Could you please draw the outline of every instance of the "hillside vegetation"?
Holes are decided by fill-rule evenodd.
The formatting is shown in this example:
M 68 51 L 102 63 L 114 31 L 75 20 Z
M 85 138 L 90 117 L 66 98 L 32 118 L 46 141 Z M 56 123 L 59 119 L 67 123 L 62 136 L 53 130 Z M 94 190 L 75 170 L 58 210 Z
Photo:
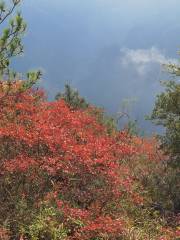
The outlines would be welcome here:
M 45 90 L 37 88 L 36 84 L 41 75 L 41 71 L 29 72 L 25 77 L 11 69 L 11 59 L 23 52 L 22 38 L 26 29 L 26 25 L 20 13 L 15 14 L 11 20 L 7 21 L 22 0 L 14 0 L 10 1 L 0 1 L 0 26 L 8 26 L 0 33 L 0 240 L 180 240 L 180 173 L 179 169 L 180 153 L 180 84 L 175 81 L 167 82 L 165 91 L 157 97 L 154 109 L 150 119 L 163 126 L 165 131 L 163 136 L 155 137 L 140 137 L 134 123 L 130 121 L 122 130 L 118 129 L 115 119 L 106 115 L 103 110 L 86 102 L 77 91 L 66 85 L 64 92 L 57 95 L 54 101 L 48 101 Z M 167 70 L 179 77 L 180 68 L 175 65 L 169 65 Z
M 0 91 L 0 149 L 1 169 L 0 178 L 1 204 L 0 209 L 1 239 L 29 239 L 33 240 L 48 239 L 139 239 L 178 239 L 179 234 L 178 225 L 178 207 L 179 191 L 176 180 L 177 170 L 168 165 L 169 159 L 159 148 L 158 142 L 155 138 L 148 139 L 135 136 L 129 136 L 126 131 L 111 130 L 102 120 L 102 112 L 89 104 L 85 109 L 79 108 L 75 109 L 61 98 L 53 102 L 48 102 L 45 97 L 44 92 L 31 87 L 24 87 L 24 81 L 1 82 Z

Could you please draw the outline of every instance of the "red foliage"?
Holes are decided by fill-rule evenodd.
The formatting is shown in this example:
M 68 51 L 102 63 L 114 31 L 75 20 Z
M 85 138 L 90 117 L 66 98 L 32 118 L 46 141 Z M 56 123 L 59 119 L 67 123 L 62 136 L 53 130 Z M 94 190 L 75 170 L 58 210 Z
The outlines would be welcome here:
M 63 213 L 64 219 L 64 223 L 69 224 L 69 219 L 77 219 L 83 222 L 82 226 L 70 227 L 69 239 L 89 239 L 99 236 L 106 235 L 111 239 L 115 239 L 122 234 L 124 228 L 124 224 L 115 211 L 106 211 L 112 203 L 114 207 L 119 206 L 119 199 L 126 194 L 137 204 L 142 204 L 142 199 L 138 194 L 133 191 L 133 179 L 128 168 L 122 164 L 124 160 L 130 158 L 141 151 L 138 144 L 139 139 L 131 139 L 126 132 L 118 132 L 112 136 L 108 135 L 105 127 L 97 121 L 96 117 L 91 115 L 89 110 L 73 110 L 68 107 L 64 101 L 47 102 L 43 96 L 42 92 L 32 90 L 22 91 L 18 91 L 21 84 L 15 83 L 14 87 L 7 90 L 7 86 L 2 87 L 2 91 L 0 91 L 0 137 L 1 147 L 0 158 L 1 170 L 0 175 L 2 179 L 6 176 L 13 176 L 17 184 L 21 184 L 21 188 L 17 188 L 16 194 L 23 199 L 31 199 L 32 206 L 37 207 L 43 201 L 49 202 L 53 201 L 58 209 Z M 147 148 L 150 156 L 151 152 L 148 144 L 145 149 L 147 154 Z

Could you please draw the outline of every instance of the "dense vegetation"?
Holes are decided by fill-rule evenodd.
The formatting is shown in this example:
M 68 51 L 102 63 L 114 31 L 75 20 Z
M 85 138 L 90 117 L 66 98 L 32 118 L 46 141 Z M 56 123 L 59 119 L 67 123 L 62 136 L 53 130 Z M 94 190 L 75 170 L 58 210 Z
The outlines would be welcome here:
M 52 102 L 47 101 L 43 92 L 31 87 L 25 89 L 23 81 L 15 81 L 13 82 L 2 82 L 0 90 L 0 102 L 1 106 L 0 115 L 0 151 L 1 167 L 0 184 L 1 194 L 0 219 L 2 239 L 58 239 L 176 239 L 179 233 L 177 228 L 179 207 L 179 191 L 175 177 L 175 171 L 168 166 L 169 159 L 158 148 L 158 140 L 129 136 L 126 132 L 113 129 L 109 132 L 109 128 L 99 120 L 97 107 L 89 106 L 85 109 L 74 109 L 62 99 Z M 99 113 L 100 119 L 103 114 Z
M 40 76 L 40 72 L 32 72 L 27 74 L 28 79 L 23 81 L 10 69 L 10 59 L 22 51 L 21 37 L 25 29 L 25 23 L 19 13 L 10 23 L 10 27 L 4 30 L 0 39 L 0 68 L 1 72 L 0 91 L 0 225 L 0 239 L 5 240 L 172 240 L 178 240 L 180 236 L 179 225 L 180 221 L 179 152 L 179 125 L 180 121 L 179 102 L 179 83 L 171 82 L 167 85 L 167 89 L 158 97 L 151 118 L 166 128 L 166 134 L 160 139 L 153 137 L 149 138 L 141 137 L 126 128 L 118 130 L 114 119 L 105 115 L 102 110 L 90 104 L 68 85 L 65 86 L 65 91 L 57 95 L 55 101 L 49 102 L 46 97 L 45 91 L 36 88 L 35 83 Z M 0 4 L 1 25 L 21 2 L 18 0 L 13 0 L 9 10 L 5 4 Z M 169 67 L 177 70 L 174 74 L 178 75 L 178 67 L 171 66 Z

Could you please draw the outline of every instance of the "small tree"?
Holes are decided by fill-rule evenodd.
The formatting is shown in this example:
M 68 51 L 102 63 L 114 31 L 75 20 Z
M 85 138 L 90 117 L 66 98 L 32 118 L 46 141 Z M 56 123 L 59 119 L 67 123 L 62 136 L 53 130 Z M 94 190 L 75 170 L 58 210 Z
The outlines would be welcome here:
M 173 162 L 177 164 L 180 160 L 180 83 L 177 83 L 179 82 L 172 80 L 174 81 L 169 81 L 164 83 L 165 87 L 165 91 L 159 95 L 158 94 L 156 102 L 152 113 L 151 118 L 157 125 L 162 125 L 165 129 L 165 134 L 162 136 L 160 136 L 162 147 L 165 151 L 166 153 L 170 154 L 171 158 L 171 161 L 173 157 Z M 174 67 L 172 70 L 174 71 Z M 176 74 L 176 72 L 173 73 Z
M 16 56 L 22 54 L 23 50 L 22 38 L 26 30 L 26 24 L 20 12 L 17 12 L 14 16 L 14 13 L 15 9 L 19 6 L 22 1 L 23 0 L 16 0 L 6 1 L 0 0 L 0 80 L 9 80 L 7 81 L 14 79 L 18 77 L 17 73 L 15 71 L 11 70 L 10 66 L 12 58 Z M 27 79 L 30 80 L 26 82 L 24 86 L 26 87 L 31 86 L 35 83 L 40 76 L 41 75 L 40 71 L 36 71 L 38 72 L 29 72 L 27 75 Z
M 17 13 L 14 17 L 9 20 L 9 22 L 8 26 L 4 29 L 2 31 L 0 38 L 0 71 L 1 75 L 3 75 L 9 73 L 9 67 L 11 58 L 18 55 L 23 52 L 23 47 L 21 39 L 26 29 L 26 24 L 23 19 L 20 13 Z M 10 15 L 12 15 L 16 7 L 20 4 L 21 0 L 12 0 L 11 2 L 11 6 L 7 6 L 7 5 L 4 1 L 0 1 L 0 21 L 1 27 L 8 20 Z
M 65 89 L 63 93 L 58 93 L 55 98 L 56 100 L 63 99 L 71 108 L 76 109 L 86 109 L 89 105 L 84 98 L 80 96 L 78 91 L 74 89 L 68 84 L 66 84 L 65 87 Z

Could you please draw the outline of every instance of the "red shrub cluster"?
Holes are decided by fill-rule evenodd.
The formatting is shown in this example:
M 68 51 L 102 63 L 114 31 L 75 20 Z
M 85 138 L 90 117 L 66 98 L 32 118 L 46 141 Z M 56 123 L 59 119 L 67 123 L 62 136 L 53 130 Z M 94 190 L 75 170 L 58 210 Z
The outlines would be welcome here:
M 128 170 L 121 172 L 121 163 L 122 159 L 131 157 L 135 153 L 135 149 L 131 144 L 126 133 L 121 132 L 112 137 L 107 134 L 105 127 L 97 122 L 95 118 L 87 111 L 78 110 L 74 111 L 67 106 L 64 101 L 46 102 L 38 91 L 28 90 L 24 92 L 16 91 L 9 89 L 9 91 L 2 91 L 0 98 L 1 109 L 0 110 L 0 128 L 1 154 L 1 176 L 3 179 L 7 175 L 13 176 L 14 184 L 20 184 L 23 177 L 23 183 L 18 190 L 17 194 L 28 201 L 29 198 L 33 199 L 32 206 L 45 199 L 47 194 L 55 191 L 57 207 L 66 206 L 65 212 L 68 217 L 73 217 L 84 221 L 84 225 L 82 229 L 83 237 L 86 231 L 92 234 L 104 233 L 116 235 L 121 233 L 123 224 L 114 214 L 108 213 L 105 210 L 108 204 L 118 202 L 120 196 L 126 192 L 131 193 L 131 185 L 133 180 L 129 174 Z M 77 231 L 72 230 L 72 236 L 77 234 L 81 230 L 77 229 Z M 79 239 L 83 239 L 80 235 Z
M 34 217 L 26 216 L 35 209 L 38 213 L 38 208 L 44 203 L 53 205 L 59 213 L 59 224 L 62 222 L 67 230 L 67 239 L 95 239 L 95 237 L 100 237 L 106 239 L 118 239 L 123 233 L 126 227 L 125 223 L 119 213 L 120 201 L 124 196 L 128 196 L 131 201 L 137 204 L 141 204 L 143 200 L 139 194 L 135 192 L 133 185 L 135 180 L 128 168 L 124 163 L 125 160 L 129 159 L 136 154 L 141 154 L 142 148 L 139 148 L 138 139 L 133 139 L 128 136 L 126 132 L 117 132 L 111 136 L 107 133 L 106 128 L 103 124 L 98 123 L 96 117 L 92 115 L 88 109 L 84 110 L 74 110 L 67 106 L 63 100 L 52 102 L 47 102 L 44 97 L 42 92 L 33 90 L 21 91 L 21 83 L 15 83 L 13 87 L 4 85 L 0 92 L 0 180 L 1 190 L 3 194 L 1 199 L 2 209 L 10 209 L 10 219 L 17 215 L 16 222 L 20 221 L 29 225 Z M 20 202 L 25 203 L 25 211 L 23 214 L 17 207 Z M 14 223 L 9 226 L 13 235 L 15 231 L 21 231 L 14 228 L 19 225 Z M 149 157 L 152 149 L 149 150 Z M 0 220 L 5 221 L 6 217 Z M 145 149 L 146 153 L 149 145 Z

